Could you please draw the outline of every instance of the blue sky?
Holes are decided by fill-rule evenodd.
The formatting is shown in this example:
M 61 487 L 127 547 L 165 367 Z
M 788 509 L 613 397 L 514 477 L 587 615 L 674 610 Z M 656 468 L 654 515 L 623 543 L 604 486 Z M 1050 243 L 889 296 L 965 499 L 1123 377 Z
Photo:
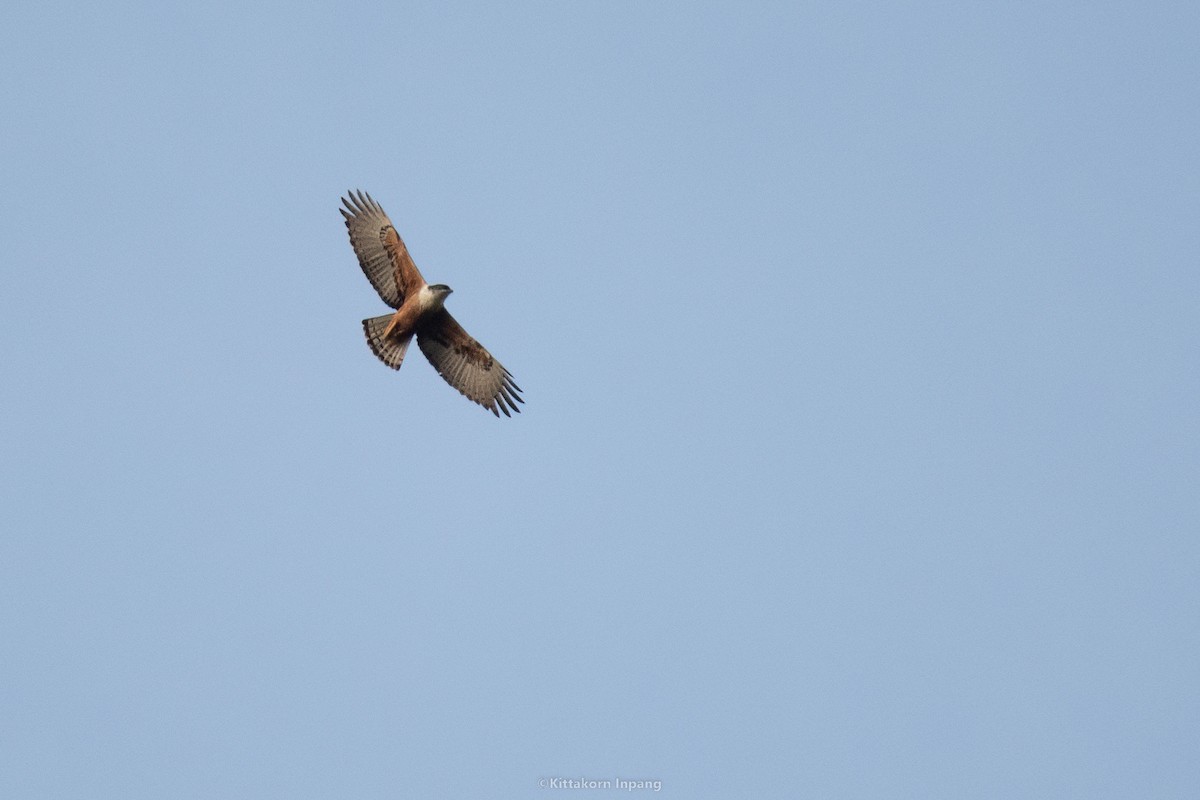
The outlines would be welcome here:
M 661 780 L 660 797 L 1181 797 L 1197 791 L 1200 732 L 1200 370 L 1199 14 L 1193 4 L 562 4 L 14 6 L 0 27 L 0 228 L 7 290 L 0 296 L 0 447 L 4 454 L 0 551 L 0 796 L 32 798 L 543 797 L 581 792 L 538 788 L 541 778 Z M 385 311 L 356 264 L 336 207 L 348 188 L 369 190 L 391 215 L 427 278 L 456 288 L 448 307 L 525 388 L 525 414 L 499 421 L 448 388 L 414 349 L 398 375 L 374 360 L 359 321 Z

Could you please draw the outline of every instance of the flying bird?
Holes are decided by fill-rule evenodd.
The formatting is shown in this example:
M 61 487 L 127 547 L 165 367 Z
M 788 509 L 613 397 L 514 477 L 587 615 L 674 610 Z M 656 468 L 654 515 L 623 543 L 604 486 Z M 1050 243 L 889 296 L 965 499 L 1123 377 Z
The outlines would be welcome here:
M 380 296 L 396 312 L 364 320 L 362 324 L 369 345 L 374 354 L 389 367 L 399 370 L 414 335 L 419 348 L 440 375 L 463 395 L 499 416 L 500 411 L 509 417 L 524 401 L 511 375 L 491 354 L 466 332 L 443 306 L 452 289 L 443 284 L 428 284 L 412 260 L 404 243 L 381 206 L 366 193 L 349 191 L 341 209 L 352 246 L 364 273 Z

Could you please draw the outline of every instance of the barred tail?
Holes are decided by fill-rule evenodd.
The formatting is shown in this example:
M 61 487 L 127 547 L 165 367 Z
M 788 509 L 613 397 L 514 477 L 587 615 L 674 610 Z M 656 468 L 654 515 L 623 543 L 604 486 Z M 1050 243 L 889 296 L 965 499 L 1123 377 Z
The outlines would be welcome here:
M 407 349 L 412 340 L 412 333 L 401 340 L 392 335 L 384 339 L 383 334 L 394 314 L 388 314 L 374 318 L 363 320 L 363 326 L 369 346 L 374 354 L 388 366 L 394 369 L 399 369 L 403 361 Z

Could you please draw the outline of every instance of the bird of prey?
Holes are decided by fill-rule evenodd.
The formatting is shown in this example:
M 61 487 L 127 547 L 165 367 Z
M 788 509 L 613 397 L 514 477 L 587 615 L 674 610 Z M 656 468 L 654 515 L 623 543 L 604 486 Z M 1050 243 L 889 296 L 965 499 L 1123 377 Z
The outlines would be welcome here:
M 380 296 L 396 312 L 364 320 L 363 326 L 369 346 L 377 357 L 392 369 L 399 369 L 414 335 L 420 349 L 436 370 L 451 386 L 498 417 L 501 411 L 508 417 L 524 401 L 510 373 L 483 347 L 465 331 L 443 306 L 452 289 L 443 284 L 427 284 L 393 225 L 379 204 L 366 193 L 350 192 L 339 210 L 345 219 L 350 241 L 363 271 Z

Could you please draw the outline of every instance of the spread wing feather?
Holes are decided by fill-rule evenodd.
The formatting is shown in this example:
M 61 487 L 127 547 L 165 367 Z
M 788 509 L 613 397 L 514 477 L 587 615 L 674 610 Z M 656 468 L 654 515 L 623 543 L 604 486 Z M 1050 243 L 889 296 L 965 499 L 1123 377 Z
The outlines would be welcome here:
M 346 209 L 339 209 L 344 217 L 351 243 L 364 273 L 386 304 L 398 309 L 406 296 L 424 284 L 424 280 L 391 222 L 379 204 L 367 194 L 359 192 L 347 192 L 347 197 L 342 199 Z
M 520 396 L 521 389 L 516 385 L 508 371 L 484 348 L 468 334 L 446 310 L 442 309 L 429 317 L 416 329 L 418 346 L 439 374 L 452 386 L 469 399 L 492 411 L 497 417 L 501 411 L 507 416 L 511 416 L 510 410 L 520 412 L 517 403 L 525 402 Z

